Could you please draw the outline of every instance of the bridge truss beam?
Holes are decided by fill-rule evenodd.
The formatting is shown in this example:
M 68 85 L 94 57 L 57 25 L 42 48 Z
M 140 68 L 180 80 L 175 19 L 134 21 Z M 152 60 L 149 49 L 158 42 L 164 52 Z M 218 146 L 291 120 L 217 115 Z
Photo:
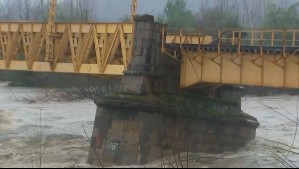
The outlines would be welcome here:
M 0 44 L 1 48 L 0 59 L 0 69 L 13 70 L 26 70 L 42 72 L 78 73 L 97 74 L 101 74 L 122 75 L 128 64 L 131 56 L 132 44 L 132 39 L 133 25 L 130 23 L 113 23 L 79 24 L 75 23 L 69 24 L 54 24 L 55 34 L 50 35 L 53 39 L 53 56 L 50 63 L 48 60 L 46 51 L 47 33 L 47 24 L 43 23 L 0 23 Z

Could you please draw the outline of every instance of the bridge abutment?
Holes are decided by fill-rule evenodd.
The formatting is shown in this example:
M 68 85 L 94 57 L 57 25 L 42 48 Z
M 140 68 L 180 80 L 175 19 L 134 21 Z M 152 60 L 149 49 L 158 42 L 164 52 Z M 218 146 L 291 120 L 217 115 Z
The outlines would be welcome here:
M 95 99 L 97 109 L 92 136 L 88 160 L 88 164 L 99 165 L 102 163 L 106 166 L 110 166 L 114 164 L 121 165 L 144 164 L 164 157 L 176 155 L 185 152 L 195 152 L 218 153 L 235 150 L 246 144 L 250 140 L 254 139 L 256 130 L 259 124 L 257 119 L 246 114 L 241 111 L 241 90 L 235 87 L 223 87 L 218 90 L 217 98 L 210 98 L 190 92 L 177 92 L 179 79 L 180 64 L 170 58 L 161 54 L 161 24 L 155 23 L 152 16 L 145 15 L 135 17 L 134 47 L 133 56 L 127 71 L 124 74 L 121 84 L 120 91 L 116 93 L 111 93 L 104 97 Z

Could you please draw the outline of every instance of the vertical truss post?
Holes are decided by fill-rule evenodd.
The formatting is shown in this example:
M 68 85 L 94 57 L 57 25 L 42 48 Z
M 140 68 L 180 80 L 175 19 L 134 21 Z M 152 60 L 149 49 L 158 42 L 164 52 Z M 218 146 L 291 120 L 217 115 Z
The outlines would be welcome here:
M 48 18 L 47 29 L 46 49 L 46 61 L 53 62 L 54 60 L 54 37 L 52 35 L 55 31 L 55 21 L 56 9 L 56 5 L 57 1 L 55 0 L 51 0 L 50 2 Z
M 134 16 L 136 16 L 137 6 L 137 0 L 132 0 L 131 9 L 131 14 L 130 21 L 133 22 L 134 22 Z

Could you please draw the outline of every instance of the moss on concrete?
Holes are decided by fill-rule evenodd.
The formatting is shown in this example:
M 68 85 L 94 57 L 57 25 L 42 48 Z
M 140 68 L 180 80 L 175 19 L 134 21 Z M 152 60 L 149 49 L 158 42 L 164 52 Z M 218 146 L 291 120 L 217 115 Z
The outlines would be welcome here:
M 147 96 L 141 96 L 124 93 L 112 93 L 114 94 L 109 94 L 102 98 L 97 99 L 95 102 L 100 105 L 110 106 L 114 107 L 118 107 L 122 110 L 133 110 L 146 111 L 150 113 L 159 113 L 164 115 L 176 117 L 178 116 L 182 116 L 186 118 L 195 118 L 201 120 L 210 121 L 216 123 L 239 122 L 243 124 L 250 124 L 255 123 L 258 125 L 257 119 L 243 112 L 238 112 L 238 113 L 230 111 L 229 107 L 236 106 L 236 103 L 214 98 L 206 98 L 198 96 L 193 96 L 190 94 L 160 94 L 160 96 L 151 95 Z M 225 107 L 228 110 L 224 110 Z

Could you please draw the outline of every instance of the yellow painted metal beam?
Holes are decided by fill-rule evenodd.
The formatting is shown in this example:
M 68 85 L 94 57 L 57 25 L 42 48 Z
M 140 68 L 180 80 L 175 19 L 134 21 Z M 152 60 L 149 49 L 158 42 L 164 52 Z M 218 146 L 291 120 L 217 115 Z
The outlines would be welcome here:
M 131 7 L 131 12 L 130 21 L 133 22 L 134 22 L 134 16 L 136 16 L 137 11 L 136 13 L 137 9 L 137 0 L 132 0 Z
M 289 54 L 286 59 L 281 59 L 277 61 L 280 56 L 273 54 L 265 54 L 261 57 L 257 54 L 249 53 L 251 54 L 242 54 L 242 57 L 235 58 L 230 52 L 224 52 L 218 57 L 214 59 L 216 52 L 205 52 L 200 55 L 197 51 L 184 51 L 181 71 L 181 88 L 191 87 L 192 86 L 197 85 L 203 82 L 208 82 L 224 84 L 238 84 L 242 85 L 265 86 L 271 87 L 294 88 L 299 88 L 299 53 L 291 56 Z
M 162 29 L 162 48 L 161 52 L 168 52 L 167 54 L 177 58 L 181 55 L 181 88 L 187 88 L 205 82 L 213 83 L 251 85 L 275 87 L 295 88 L 299 88 L 299 54 L 295 52 L 293 54 L 285 51 L 290 47 L 299 49 L 297 37 L 299 30 L 235 30 L 230 32 L 231 36 L 223 36 L 224 30 L 216 31 L 216 45 L 214 41 L 212 35 L 184 35 L 182 30 L 177 34 L 167 34 L 167 30 Z M 76 73 L 113 76 L 122 76 L 124 70 L 126 70 L 131 58 L 133 39 L 133 23 L 55 23 L 53 26 L 54 33 L 50 34 L 53 39 L 53 55 L 51 60 L 47 59 L 47 51 L 48 23 L 12 22 L 0 23 L 0 54 L 0 69 L 7 70 L 17 70 L 43 72 L 72 73 Z M 264 53 L 264 48 L 280 45 L 282 50 L 280 54 L 276 54 Z M 252 46 L 259 48 L 259 53 L 242 52 L 241 49 L 245 45 Z M 225 52 L 220 49 L 226 44 L 234 46 L 236 50 L 235 52 Z M 212 44 L 218 49 L 213 51 L 202 51 L 202 46 Z M 171 44 L 177 46 L 180 50 L 171 52 L 167 49 L 165 44 Z M 195 46 L 196 50 L 185 50 L 184 45 L 191 45 Z M 245 32 L 247 37 L 242 37 Z
M 46 33 L 47 31 L 46 42 L 46 60 L 50 62 L 53 62 L 54 60 L 54 39 L 53 35 L 55 32 L 55 24 L 56 10 L 56 2 L 57 4 L 56 0 L 51 0 L 50 2 L 48 18 L 47 28 Z
M 169 34 L 166 36 L 165 43 L 168 44 L 180 44 L 184 45 L 191 44 L 210 44 L 212 42 L 212 38 L 214 37 L 207 35 L 200 36 L 196 35 L 183 35 Z
M 186 88 L 198 85 L 205 82 L 220 84 L 235 84 L 274 87 L 291 88 L 299 88 L 299 41 L 297 37 L 299 30 L 230 30 L 217 30 L 211 31 L 214 37 L 208 35 L 184 34 L 184 30 L 180 29 L 176 34 L 168 34 L 166 37 L 166 44 L 176 44 L 177 48 L 180 53 L 173 52 L 172 57 L 181 56 L 181 79 L 180 77 L 181 88 Z M 186 46 L 190 47 L 191 44 L 193 46 L 192 50 L 187 50 L 190 48 L 183 48 Z M 292 48 L 292 53 L 286 50 Z M 244 53 L 244 47 L 248 50 Z M 208 37 L 205 42 L 204 36 Z M 161 51 L 168 51 L 166 48 Z
M 106 68 L 103 73 L 99 73 L 98 65 L 96 64 L 82 64 L 79 71 L 75 72 L 74 68 L 72 63 L 57 63 L 55 71 L 51 70 L 50 63 L 46 62 L 34 62 L 32 68 L 33 69 L 28 70 L 27 67 L 27 63 L 23 61 L 11 61 L 11 64 L 9 69 L 6 68 L 3 60 L 0 60 L 0 70 L 14 70 L 23 71 L 44 72 L 64 73 L 81 74 L 101 75 L 105 76 L 107 75 L 116 76 L 122 76 L 123 74 L 124 69 L 123 65 L 116 65 L 108 64 Z
M 132 48 L 133 34 L 133 24 L 129 23 L 91 23 L 85 24 L 73 23 L 63 24 L 65 23 L 54 24 L 55 33 L 50 35 L 53 40 L 53 55 L 50 60 L 47 57 L 47 47 L 48 29 L 46 23 L 30 23 L 24 22 L 20 23 L 14 22 L 9 23 L 0 23 L 0 41 L 2 57 L 0 57 L 0 69 L 50 72 L 73 73 L 79 73 L 119 75 L 121 76 L 126 68 L 131 56 L 130 53 Z

